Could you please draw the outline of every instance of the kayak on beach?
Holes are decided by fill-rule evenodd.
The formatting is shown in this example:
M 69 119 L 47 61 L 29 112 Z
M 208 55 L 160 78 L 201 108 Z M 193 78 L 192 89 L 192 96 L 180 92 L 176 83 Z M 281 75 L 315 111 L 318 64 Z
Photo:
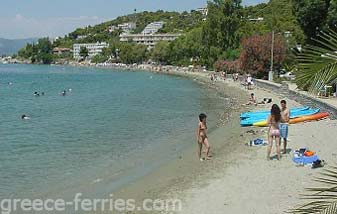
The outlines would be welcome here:
M 241 119 L 253 117 L 258 116 L 264 116 L 264 115 L 268 116 L 270 114 L 270 110 L 263 110 L 261 111 L 249 112 L 245 112 L 240 115 L 240 117 Z M 301 106 L 303 107 L 299 107 L 291 108 L 290 111 L 291 112 L 304 111 L 309 109 L 309 107 Z
M 259 122 L 266 121 L 270 113 L 269 114 L 265 114 L 257 115 L 253 117 L 242 119 L 240 123 L 241 126 L 250 126 L 254 125 L 254 124 Z M 310 109 L 299 111 L 291 111 L 290 113 L 290 117 L 291 119 L 299 117 L 313 115 L 321 111 L 319 110 L 321 109 L 312 109 L 308 108 Z
M 289 124 L 294 124 L 302 122 L 318 120 L 327 118 L 329 115 L 329 113 L 325 112 L 321 112 L 319 113 L 318 113 L 311 115 L 304 116 L 298 117 L 291 119 L 290 118 Z M 267 121 L 265 120 L 266 121 L 261 121 L 253 124 L 253 126 L 264 127 L 268 126 L 267 125 Z

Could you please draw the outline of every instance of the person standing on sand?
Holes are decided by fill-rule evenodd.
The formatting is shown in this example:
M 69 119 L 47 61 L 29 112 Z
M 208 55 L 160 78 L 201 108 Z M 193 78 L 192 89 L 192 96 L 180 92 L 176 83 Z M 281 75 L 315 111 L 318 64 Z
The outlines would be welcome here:
M 282 118 L 281 117 L 281 111 L 278 105 L 274 103 L 271 109 L 271 114 L 268 118 L 267 122 L 269 126 L 268 137 L 267 157 L 267 160 L 271 160 L 271 158 L 270 156 L 273 143 L 274 139 L 276 141 L 277 157 L 279 161 L 281 157 L 280 152 L 280 131 L 279 126 Z
M 206 118 L 207 118 L 206 114 L 203 113 L 199 115 L 199 122 L 197 131 L 198 147 L 199 145 L 198 152 L 198 156 L 200 161 L 201 161 L 205 160 L 201 157 L 202 149 L 203 145 L 205 145 L 206 149 L 206 160 L 210 160 L 209 151 L 210 151 L 210 147 L 208 141 L 207 131 Z
M 285 100 L 281 100 L 280 105 L 281 103 L 281 109 L 282 123 L 280 123 L 280 135 L 281 139 L 283 139 L 284 148 L 283 150 L 283 154 L 286 154 L 287 150 L 287 146 L 288 130 L 289 123 L 290 117 L 290 111 L 287 106 L 287 104 Z

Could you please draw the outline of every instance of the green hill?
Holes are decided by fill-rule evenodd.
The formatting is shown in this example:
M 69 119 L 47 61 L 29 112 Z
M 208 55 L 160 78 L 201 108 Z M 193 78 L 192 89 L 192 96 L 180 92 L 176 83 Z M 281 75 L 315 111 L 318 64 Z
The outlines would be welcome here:
M 293 47 L 298 43 L 303 43 L 304 39 L 304 35 L 293 12 L 293 7 L 292 0 L 271 0 L 270 2 L 247 7 L 241 7 L 235 0 L 226 0 L 222 1 L 213 1 L 217 6 L 214 8 L 209 7 L 210 13 L 207 19 L 200 12 L 194 11 L 178 13 L 179 12 L 169 12 L 160 10 L 155 12 L 143 12 L 126 15 L 94 26 L 89 26 L 82 28 L 78 28 L 64 37 L 57 40 L 52 44 L 48 44 L 44 41 L 44 45 L 36 46 L 29 46 L 29 49 L 20 51 L 22 58 L 38 59 L 34 61 L 40 64 L 42 57 L 39 48 L 43 47 L 44 53 L 48 55 L 44 61 L 47 62 L 58 60 L 60 56 L 51 55 L 51 49 L 57 47 L 72 48 L 74 43 L 84 43 L 107 42 L 111 45 L 109 48 L 103 49 L 103 53 L 95 58 L 93 62 L 103 62 L 108 59 L 112 58 L 117 61 L 128 63 L 137 63 L 151 59 L 162 63 L 178 65 L 189 65 L 192 59 L 197 63 L 201 65 L 213 66 L 213 64 L 217 59 L 224 60 L 224 59 L 235 60 L 240 54 L 240 39 L 257 34 L 262 35 L 273 31 L 277 34 L 281 34 L 285 36 L 289 48 Z M 130 33 L 139 33 L 150 23 L 160 21 L 165 23 L 159 33 L 180 33 L 184 35 L 172 42 L 161 42 L 152 50 L 148 51 L 144 45 L 138 45 L 130 43 L 123 43 L 119 42 L 119 36 L 123 31 L 119 29 L 110 32 L 108 27 L 130 22 L 136 23 L 136 28 Z M 226 43 L 232 40 L 232 45 Z M 225 8 L 219 9 L 220 5 Z M 213 5 L 210 1 L 208 5 Z
M 291 44 L 298 43 L 302 43 L 304 40 L 304 35 L 302 30 L 299 24 L 293 11 L 293 7 L 292 0 L 272 0 L 267 3 L 264 3 L 253 6 L 247 7 L 244 9 L 244 13 L 247 18 L 255 18 L 259 17 L 263 18 L 263 22 L 259 23 L 250 24 L 251 29 L 251 33 L 263 33 L 272 31 L 284 33 L 285 32 L 291 32 Z
M 190 31 L 192 29 L 201 25 L 203 17 L 201 13 L 195 11 L 179 13 L 177 12 L 167 12 L 160 10 L 156 12 L 142 12 L 119 17 L 114 20 L 102 23 L 94 26 L 90 26 L 83 28 L 79 28 L 74 31 L 70 33 L 66 36 L 56 41 L 55 45 L 61 47 L 66 47 L 71 48 L 74 43 L 83 43 L 101 41 L 105 41 L 110 42 L 119 40 L 119 35 L 121 32 L 120 30 L 110 33 L 108 30 L 109 26 L 116 26 L 123 23 L 130 22 L 135 22 L 137 26 L 133 33 L 140 33 L 149 23 L 157 21 L 161 21 L 166 22 L 160 32 L 165 33 L 173 33 L 177 32 L 181 33 Z M 81 38 L 83 36 L 86 38 Z

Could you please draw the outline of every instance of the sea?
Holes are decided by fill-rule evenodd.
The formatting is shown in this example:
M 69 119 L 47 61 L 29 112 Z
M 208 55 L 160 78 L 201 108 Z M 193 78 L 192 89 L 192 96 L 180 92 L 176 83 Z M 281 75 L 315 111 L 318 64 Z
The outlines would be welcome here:
M 196 131 L 199 113 L 205 112 L 208 116 L 208 125 L 210 130 L 215 129 L 219 114 L 224 108 L 224 104 L 214 92 L 206 86 L 190 78 L 139 71 L 135 72 L 107 69 L 64 66 L 32 65 L 7 65 L 0 65 L 0 198 L 72 198 L 75 193 L 84 193 L 94 197 L 108 194 L 139 179 L 173 159 L 178 158 L 182 151 L 192 146 L 196 147 Z M 20 118 L 23 114 L 28 115 L 30 119 L 25 121 Z M 36 91 L 40 96 L 33 95 Z M 65 96 L 60 95 L 65 90 Z

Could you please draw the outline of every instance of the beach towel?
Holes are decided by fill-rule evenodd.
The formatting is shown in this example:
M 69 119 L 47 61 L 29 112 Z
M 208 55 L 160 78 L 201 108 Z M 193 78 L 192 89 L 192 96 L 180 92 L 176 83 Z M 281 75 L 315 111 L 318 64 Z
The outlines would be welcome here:
M 319 160 L 318 156 L 316 155 L 310 156 L 310 157 L 299 155 L 294 154 L 293 161 L 294 163 L 304 165 L 311 164 L 315 161 Z

